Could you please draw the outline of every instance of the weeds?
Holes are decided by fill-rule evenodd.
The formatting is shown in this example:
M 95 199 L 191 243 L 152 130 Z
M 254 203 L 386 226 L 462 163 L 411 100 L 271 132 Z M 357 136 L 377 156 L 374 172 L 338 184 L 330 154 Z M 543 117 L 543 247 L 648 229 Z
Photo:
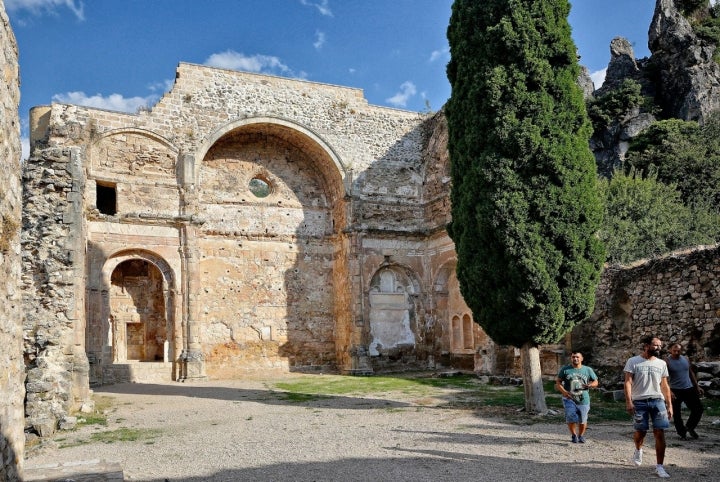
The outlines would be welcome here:
M 159 436 L 160 430 L 142 429 L 120 428 L 116 430 L 91 434 L 90 439 L 93 442 L 109 443 L 120 442 L 131 442 L 139 440 L 151 440 Z

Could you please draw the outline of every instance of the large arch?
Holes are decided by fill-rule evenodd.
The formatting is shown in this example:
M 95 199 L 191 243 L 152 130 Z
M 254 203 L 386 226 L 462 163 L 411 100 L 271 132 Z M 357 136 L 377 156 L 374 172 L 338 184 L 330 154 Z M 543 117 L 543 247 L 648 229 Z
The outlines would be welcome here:
M 348 168 L 332 147 L 318 134 L 306 127 L 285 118 L 268 116 L 259 116 L 233 120 L 219 127 L 212 132 L 201 142 L 194 155 L 192 169 L 192 180 L 196 185 L 199 181 L 200 165 L 210 149 L 222 138 L 233 132 L 242 131 L 246 132 L 259 130 L 276 133 L 290 133 L 298 139 L 304 139 L 305 146 L 320 154 L 320 158 L 325 160 L 322 165 L 323 171 L 330 182 L 338 184 L 340 194 L 339 199 L 350 192 L 351 177 Z
M 348 178 L 345 167 L 333 149 L 311 130 L 287 120 L 268 117 L 258 117 L 229 122 L 208 136 L 192 157 L 191 177 L 184 180 L 194 185 L 195 206 L 190 210 L 205 221 L 187 237 L 187 241 L 197 260 L 188 289 L 189 297 L 200 302 L 189 310 L 197 322 L 198 348 L 204 354 L 208 377 L 234 377 L 251 368 L 284 367 L 296 370 L 337 367 L 337 333 L 349 331 L 351 307 L 339 301 L 346 298 L 348 271 L 346 253 L 347 202 L 344 181 Z M 253 188 L 263 184 L 259 192 Z

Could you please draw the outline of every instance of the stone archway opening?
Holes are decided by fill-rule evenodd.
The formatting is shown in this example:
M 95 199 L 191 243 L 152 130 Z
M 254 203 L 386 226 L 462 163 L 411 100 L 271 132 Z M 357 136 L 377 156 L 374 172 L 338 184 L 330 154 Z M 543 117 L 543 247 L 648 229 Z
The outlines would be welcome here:
M 166 315 L 164 278 L 160 270 L 154 264 L 142 259 L 130 259 L 119 264 L 112 272 L 110 282 L 109 304 L 111 325 L 111 332 L 114 362 L 167 362 L 169 342 L 172 334 Z

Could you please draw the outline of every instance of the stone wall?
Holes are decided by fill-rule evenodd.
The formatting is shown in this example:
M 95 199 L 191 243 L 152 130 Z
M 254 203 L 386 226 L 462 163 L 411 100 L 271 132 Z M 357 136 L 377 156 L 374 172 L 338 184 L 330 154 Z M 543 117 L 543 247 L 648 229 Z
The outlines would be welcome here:
M 23 430 L 24 369 L 22 354 L 22 315 L 20 289 L 20 250 L 19 235 L 21 220 L 20 160 L 21 156 L 20 127 L 18 115 L 19 93 L 18 53 L 14 35 L 5 12 L 4 3 L 0 0 L 0 71 L 3 81 L 0 85 L 0 300 L 0 347 L 0 434 L 0 480 L 7 481 L 20 480 L 25 440 Z
M 608 266 L 604 271 L 597 293 L 596 309 L 589 320 L 577 326 L 570 336 L 570 345 L 583 351 L 587 363 L 602 372 L 605 384 L 612 385 L 620 381 L 625 360 L 642 350 L 641 339 L 646 336 L 658 336 L 666 346 L 674 342 L 681 343 L 692 362 L 706 362 L 720 359 L 720 251 L 717 245 L 676 252 L 656 259 L 641 261 L 629 266 Z
M 447 129 L 442 115 L 431 116 L 369 105 L 357 89 L 180 63 L 173 89 L 149 110 L 130 115 L 58 103 L 31 110 L 31 156 L 24 169 L 25 352 L 28 362 L 27 422 L 41 435 L 51 433 L 67 414 L 87 399 L 91 385 L 117 382 L 239 377 L 253 370 L 335 371 L 353 374 L 452 367 L 484 372 L 514 370 L 477 325 L 457 289 L 454 247 L 444 228 L 449 218 L 449 168 L 446 147 Z

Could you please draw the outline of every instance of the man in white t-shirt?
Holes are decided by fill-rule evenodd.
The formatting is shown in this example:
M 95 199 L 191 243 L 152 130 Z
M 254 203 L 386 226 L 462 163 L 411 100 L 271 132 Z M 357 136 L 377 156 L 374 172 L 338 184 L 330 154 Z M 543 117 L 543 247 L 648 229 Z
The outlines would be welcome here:
M 666 362 L 659 358 L 662 342 L 656 337 L 648 337 L 643 340 L 643 354 L 629 358 L 624 368 L 625 377 L 624 388 L 627 411 L 634 417 L 634 436 L 635 450 L 631 461 L 639 467 L 642 463 L 642 447 L 651 420 L 652 422 L 656 453 L 656 474 L 662 478 L 670 477 L 663 467 L 666 444 L 664 431 L 669 427 L 669 420 L 672 416 L 671 393 L 668 381 L 668 370 Z

